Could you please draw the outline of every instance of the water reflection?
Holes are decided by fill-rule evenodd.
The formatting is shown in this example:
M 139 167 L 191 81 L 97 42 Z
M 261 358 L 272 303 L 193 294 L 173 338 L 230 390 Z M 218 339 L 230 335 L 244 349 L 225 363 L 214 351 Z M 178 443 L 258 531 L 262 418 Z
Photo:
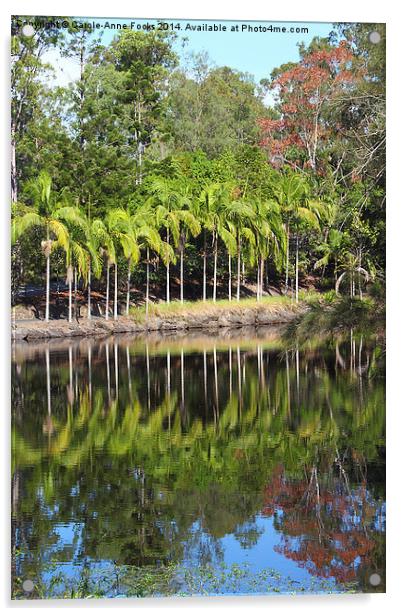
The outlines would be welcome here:
M 57 575 L 85 576 L 87 587 L 97 566 L 157 567 L 155 579 L 139 592 L 118 583 L 109 593 L 139 594 L 197 591 L 198 585 L 209 592 L 242 592 L 298 591 L 324 579 L 332 590 L 344 591 L 349 583 L 359 590 L 372 591 L 368 581 L 372 572 L 379 572 L 384 583 L 384 384 L 377 366 L 382 353 L 375 343 L 353 338 L 301 351 L 284 349 L 276 331 L 235 332 L 229 340 L 212 337 L 135 339 L 124 337 L 14 346 L 13 379 L 13 499 L 12 503 L 13 581 L 16 596 L 22 579 L 35 579 L 37 592 L 51 597 L 57 590 Z M 246 574 L 238 574 L 232 589 L 229 575 L 218 582 L 188 580 L 186 570 L 215 571 L 238 563 L 251 570 Z M 272 569 L 275 586 L 261 572 Z M 105 576 L 105 584 L 111 584 L 110 570 Z

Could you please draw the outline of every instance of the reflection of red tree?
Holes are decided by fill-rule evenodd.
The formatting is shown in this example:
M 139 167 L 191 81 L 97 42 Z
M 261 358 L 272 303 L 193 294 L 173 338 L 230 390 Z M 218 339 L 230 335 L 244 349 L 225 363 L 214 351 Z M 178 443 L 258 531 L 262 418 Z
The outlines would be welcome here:
M 267 515 L 275 515 L 275 527 L 282 532 L 281 544 L 274 549 L 306 568 L 313 575 L 326 578 L 333 577 L 339 582 L 348 582 L 356 579 L 358 566 L 370 566 L 370 556 L 375 544 L 368 530 L 377 513 L 377 508 L 369 499 L 369 495 L 364 484 L 357 490 L 351 490 L 347 480 L 342 473 L 337 477 L 326 475 L 325 481 L 319 481 L 317 467 L 312 467 L 305 481 L 287 479 L 283 468 L 279 467 L 275 470 L 271 481 L 265 490 L 265 502 L 263 512 Z

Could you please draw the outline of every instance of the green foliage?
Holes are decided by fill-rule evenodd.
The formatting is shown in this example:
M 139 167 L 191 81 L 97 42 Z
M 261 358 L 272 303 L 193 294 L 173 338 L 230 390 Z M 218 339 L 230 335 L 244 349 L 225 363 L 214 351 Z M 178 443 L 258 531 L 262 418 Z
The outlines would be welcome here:
M 288 63 L 273 71 L 272 78 L 280 84 L 278 101 L 272 108 L 263 103 L 267 80 L 257 87 L 251 76 L 227 67 L 212 68 L 206 55 L 194 55 L 187 66 L 180 65 L 173 47 L 176 35 L 159 31 L 141 32 L 123 31 L 107 46 L 86 30 L 77 32 L 72 26 L 61 35 L 54 29 L 39 29 L 34 37 L 24 37 L 14 23 L 13 29 L 12 122 L 13 163 L 12 168 L 14 230 L 20 239 L 14 244 L 12 258 L 13 302 L 24 282 L 39 284 L 44 267 L 43 256 L 38 249 L 38 215 L 43 217 L 47 202 L 31 192 L 45 174 L 52 179 L 53 191 L 67 202 L 63 207 L 78 208 L 75 222 L 65 209 L 63 220 L 69 234 L 69 249 L 63 259 L 68 240 L 58 219 L 50 233 L 55 240 L 51 276 L 64 277 L 63 265 L 74 261 L 85 284 L 90 266 L 101 288 L 105 288 L 104 257 L 124 272 L 132 269 L 137 295 L 142 295 L 145 278 L 159 299 L 167 275 L 195 296 L 203 281 L 203 296 L 212 282 L 214 298 L 230 291 L 232 259 L 239 296 L 254 292 L 256 276 L 258 298 L 269 291 L 271 278 L 277 287 L 298 295 L 299 284 L 325 290 L 336 287 L 341 294 L 364 296 L 368 283 L 383 279 L 385 262 L 385 183 L 384 160 L 385 128 L 384 101 L 385 29 L 378 24 L 382 42 L 376 46 L 368 41 L 369 24 L 339 24 L 328 39 L 315 39 L 308 47 L 300 45 L 300 61 Z M 301 102 L 298 119 L 318 113 L 314 150 L 304 155 L 290 125 L 281 127 L 280 141 L 290 149 L 283 159 L 275 162 L 261 141 L 266 127 L 278 126 L 294 96 L 288 86 L 300 73 L 306 76 L 305 88 L 313 87 L 320 61 L 325 74 L 325 98 L 307 103 L 305 116 Z M 48 87 L 50 68 L 43 61 L 44 52 L 55 47 L 79 63 L 81 76 L 67 87 Z M 159 266 L 159 259 L 169 268 L 169 274 Z M 309 157 L 315 161 L 311 166 L 302 163 Z M 336 73 L 339 85 L 332 83 Z M 123 284 L 119 277 L 119 294 Z

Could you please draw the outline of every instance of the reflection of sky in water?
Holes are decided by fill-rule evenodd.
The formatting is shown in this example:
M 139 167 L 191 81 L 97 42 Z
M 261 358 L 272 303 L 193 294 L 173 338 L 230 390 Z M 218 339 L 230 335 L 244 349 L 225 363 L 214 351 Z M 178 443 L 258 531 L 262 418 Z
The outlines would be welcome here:
M 16 429 L 17 497 L 15 544 L 18 549 L 17 574 L 35 576 L 49 583 L 58 573 L 78 582 L 87 564 L 91 577 L 104 572 L 112 588 L 115 564 L 136 563 L 145 569 L 169 562 L 176 565 L 173 581 L 183 580 L 186 572 L 207 566 L 217 577 L 239 565 L 246 574 L 208 594 L 243 592 L 279 592 L 343 590 L 333 577 L 321 585 L 320 566 L 308 561 L 317 546 L 315 504 L 295 512 L 295 506 L 303 501 L 308 484 L 300 470 L 304 464 L 314 464 L 319 451 L 319 475 L 325 527 L 333 535 L 319 554 L 325 559 L 344 547 L 352 559 L 345 562 L 344 570 L 351 569 L 357 584 L 372 565 L 370 553 L 366 563 L 347 542 L 354 530 L 358 541 L 365 538 L 363 525 L 375 540 L 381 557 L 385 527 L 385 506 L 381 489 L 383 460 L 375 448 L 382 443 L 383 407 L 383 385 L 374 379 L 360 382 L 356 375 L 337 367 L 332 348 L 294 356 L 256 346 L 247 339 L 247 346 L 236 345 L 216 351 L 214 341 L 206 340 L 204 357 L 192 342 L 184 354 L 169 341 L 169 362 L 164 348 L 135 346 L 104 343 L 93 345 L 90 364 L 88 349 L 52 351 L 47 369 L 42 350 L 22 360 L 23 370 L 15 378 Z M 349 461 L 347 482 L 339 478 L 337 445 Z M 48 405 L 42 394 L 47 376 L 51 383 L 52 422 L 46 421 Z M 66 388 L 74 384 L 74 402 L 66 402 Z M 269 579 L 260 577 L 265 570 L 276 574 Z M 304 542 L 308 555 L 296 553 Z M 347 358 L 348 346 L 339 349 Z M 288 555 L 281 551 L 287 541 Z M 124 592 L 120 587 L 109 594 Z M 89 405 L 88 383 L 92 397 Z
M 244 578 L 238 580 L 237 593 L 247 592 L 251 578 L 258 581 L 258 575 L 261 571 L 273 570 L 276 576 L 270 580 L 275 582 L 276 591 L 286 592 L 290 590 L 305 589 L 323 591 L 319 578 L 312 575 L 303 567 L 292 561 L 276 551 L 275 547 L 280 543 L 281 533 L 274 529 L 273 516 L 256 515 L 249 520 L 256 529 L 258 537 L 255 544 L 250 547 L 244 547 L 234 533 L 230 533 L 218 540 L 221 558 L 212 557 L 210 563 L 218 576 L 223 570 L 228 571 L 234 566 L 240 566 L 245 572 Z M 58 550 L 65 549 L 72 556 L 69 562 L 54 562 L 54 567 L 44 575 L 44 579 L 49 582 L 53 576 L 61 573 L 70 578 L 78 577 L 82 570 L 83 565 L 80 552 L 81 548 L 81 535 L 84 525 L 72 522 L 64 525 L 56 525 L 53 530 L 58 537 L 58 542 L 52 547 Z M 185 551 L 185 556 L 179 564 L 178 570 L 192 570 L 200 566 L 202 558 L 199 553 L 212 542 L 209 533 L 203 531 L 201 522 L 197 521 L 191 528 L 192 538 L 196 537 L 195 544 Z M 110 566 L 110 575 L 114 564 L 106 560 L 95 562 L 88 559 L 92 573 L 99 571 L 106 572 Z M 333 578 L 329 578 L 326 582 L 325 590 L 335 592 L 343 590 Z M 254 593 L 266 591 L 266 578 L 256 582 Z M 231 594 L 230 590 L 223 590 L 223 594 Z M 286 582 L 292 580 L 292 587 Z M 246 522 L 241 528 L 248 527 Z

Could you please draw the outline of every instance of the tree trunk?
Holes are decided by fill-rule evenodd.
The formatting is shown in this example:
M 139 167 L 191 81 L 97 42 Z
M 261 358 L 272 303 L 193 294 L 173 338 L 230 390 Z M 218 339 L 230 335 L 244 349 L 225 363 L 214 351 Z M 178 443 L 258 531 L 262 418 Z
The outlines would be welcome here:
M 90 321 L 92 317 L 91 312 L 91 261 L 89 258 L 88 278 L 88 312 L 87 317 Z
M 228 255 L 228 298 L 231 303 L 232 299 L 232 280 L 231 261 L 231 257 L 229 253 Z
M 295 273 L 295 300 L 297 304 L 298 302 L 299 290 L 299 271 L 298 273 L 299 265 L 299 236 L 297 232 L 296 239 L 296 252 Z
M 72 279 L 71 266 L 69 266 L 68 271 L 68 276 L 69 296 L 69 301 L 68 320 L 70 322 L 72 322 Z
M 115 322 L 118 318 L 118 270 L 117 261 L 116 259 L 115 268 L 115 283 L 114 288 L 114 318 Z
M 264 274 L 264 260 L 261 256 L 260 263 L 260 296 L 262 299 L 263 292 Z
M 78 269 L 74 268 L 74 315 L 76 320 L 78 321 L 77 302 L 77 270 Z
M 256 298 L 258 302 L 260 298 L 260 261 L 258 258 L 257 263 L 257 277 L 256 294 Z
M 358 279 L 359 297 L 361 301 L 363 298 L 361 282 L 361 274 L 360 270 L 362 267 L 362 249 L 360 245 L 359 250 L 359 258 L 358 264 L 359 266 Z
M 213 283 L 213 300 L 214 304 L 216 302 L 217 278 L 217 266 L 218 244 L 218 237 L 216 233 L 214 236 L 214 262 Z
M 166 265 L 166 302 L 170 304 L 170 264 L 169 259 Z M 167 229 L 167 236 L 166 240 L 168 245 L 169 245 L 169 229 Z
M 108 320 L 109 318 L 109 293 L 110 273 L 110 263 L 108 258 L 107 265 L 107 271 L 106 290 L 106 300 L 105 315 L 105 319 Z
M 16 150 L 15 127 L 14 122 L 12 122 L 11 131 L 11 199 L 12 203 L 17 202 L 18 198 L 17 178 L 16 155 Z
M 203 264 L 203 300 L 205 303 L 206 299 L 206 290 L 207 270 L 207 257 L 206 236 L 206 232 L 204 229 L 204 243 Z
M 127 284 L 127 288 L 126 307 L 126 316 L 130 315 L 129 314 L 130 300 L 130 289 L 131 269 L 131 259 L 129 259 L 128 262 L 128 267 Z
M 239 236 L 238 238 L 238 244 L 237 265 L 237 301 L 241 300 L 240 299 L 240 289 L 241 269 L 241 241 Z
M 147 247 L 147 253 L 146 272 L 146 315 L 148 315 L 149 309 L 149 278 L 150 274 L 149 269 L 149 257 L 150 259 L 149 252 L 149 247 Z
M 287 223 L 286 228 L 287 245 L 286 248 L 286 259 L 285 280 L 285 293 L 287 294 L 288 289 L 289 275 L 289 245 L 290 237 L 289 230 L 289 226 Z
M 50 253 L 46 258 L 46 300 L 45 317 L 45 321 L 48 322 L 49 321 L 50 303 Z
M 182 305 L 184 301 L 183 285 L 184 283 L 184 240 L 185 239 L 181 238 L 180 249 L 180 301 Z

